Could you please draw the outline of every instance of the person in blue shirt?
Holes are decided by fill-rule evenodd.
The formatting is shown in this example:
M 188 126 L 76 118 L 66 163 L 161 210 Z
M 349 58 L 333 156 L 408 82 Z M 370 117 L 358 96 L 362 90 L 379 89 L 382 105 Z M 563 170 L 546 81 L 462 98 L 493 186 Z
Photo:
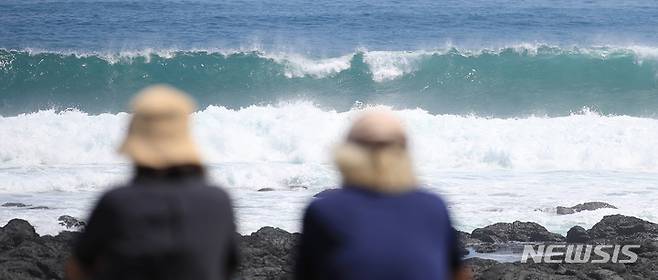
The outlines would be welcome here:
M 469 273 L 463 265 L 459 251 L 456 233 L 452 227 L 445 203 L 436 195 L 419 189 L 407 148 L 407 139 L 402 123 L 392 112 L 384 110 L 368 111 L 355 121 L 347 136 L 347 141 L 337 149 L 335 160 L 343 179 L 343 187 L 314 200 L 307 208 L 303 220 L 303 229 L 295 274 L 297 280 L 325 279 L 330 280 L 376 280 L 399 279 L 409 280 L 470 279 Z

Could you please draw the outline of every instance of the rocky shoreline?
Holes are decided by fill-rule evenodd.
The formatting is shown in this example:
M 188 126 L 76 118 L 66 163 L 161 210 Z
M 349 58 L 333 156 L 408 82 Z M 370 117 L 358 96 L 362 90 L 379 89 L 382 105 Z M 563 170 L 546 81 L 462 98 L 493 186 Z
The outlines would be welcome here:
M 540 225 L 532 222 L 497 223 L 483 228 L 475 229 L 471 234 L 460 232 L 460 240 L 464 246 L 473 250 L 488 253 L 519 244 L 533 244 L 535 248 L 539 245 L 560 245 L 575 244 L 598 245 L 640 245 L 631 251 L 637 254 L 638 260 L 633 263 L 616 263 L 612 262 L 598 263 L 569 263 L 565 261 L 565 255 L 552 257 L 557 263 L 535 263 L 531 260 L 527 263 L 513 262 L 505 263 L 479 258 L 469 258 L 465 262 L 473 268 L 475 279 L 637 279 L 658 279 L 658 224 L 653 223 L 629 216 L 617 215 L 606 216 L 587 231 L 579 226 L 572 227 L 568 232 L 566 237 L 550 232 Z M 612 248 L 603 250 L 613 256 Z M 601 259 L 594 255 L 591 259 Z
M 563 262 L 550 264 L 540 263 L 501 262 L 477 257 L 468 257 L 465 262 L 473 269 L 474 279 L 658 279 L 658 225 L 634 217 L 618 215 L 606 216 L 589 230 L 576 226 L 570 229 L 566 237 L 550 232 L 539 224 L 528 222 L 498 223 L 474 230 L 470 233 L 458 232 L 462 251 L 465 256 L 474 252 L 486 254 L 525 244 L 539 245 L 544 244 L 637 244 L 641 247 L 633 250 L 639 258 L 635 263 L 598 263 L 572 264 Z M 63 266 L 70 253 L 70 247 L 78 232 L 64 231 L 55 236 L 46 235 L 40 236 L 36 233 L 34 227 L 24 220 L 13 219 L 0 229 L 0 279 L 63 279 Z M 264 227 L 249 235 L 239 236 L 242 259 L 236 279 L 292 279 L 296 248 L 300 235 L 271 227 Z M 62 226 L 79 225 L 67 218 L 62 221 Z

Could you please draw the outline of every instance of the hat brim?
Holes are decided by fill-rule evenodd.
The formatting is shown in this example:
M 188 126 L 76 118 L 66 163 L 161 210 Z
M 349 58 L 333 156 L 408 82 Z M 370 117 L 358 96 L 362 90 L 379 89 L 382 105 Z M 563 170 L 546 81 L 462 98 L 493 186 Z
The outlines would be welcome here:
M 170 140 L 160 139 L 144 139 L 137 135 L 131 135 L 129 134 L 124 141 L 119 150 L 119 153 L 129 156 L 137 165 L 146 167 L 157 168 L 164 168 L 183 165 L 201 165 L 202 162 L 195 144 L 190 137 L 184 137 Z

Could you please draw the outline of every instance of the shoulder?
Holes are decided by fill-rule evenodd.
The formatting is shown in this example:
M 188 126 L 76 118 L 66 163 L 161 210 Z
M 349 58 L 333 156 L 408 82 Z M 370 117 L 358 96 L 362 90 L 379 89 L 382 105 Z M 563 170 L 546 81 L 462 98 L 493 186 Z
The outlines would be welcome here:
M 222 187 L 217 185 L 209 184 L 204 184 L 204 185 L 197 187 L 195 190 L 201 194 L 201 195 L 206 196 L 211 199 L 217 200 L 228 201 L 230 200 L 230 196 L 226 190 Z
M 412 195 L 413 199 L 413 204 L 418 212 L 430 219 L 435 223 L 441 221 L 439 224 L 446 225 L 451 225 L 451 220 L 449 210 L 444 200 L 438 195 L 429 191 L 420 189 L 413 191 Z
M 314 197 L 313 201 L 306 207 L 306 216 L 323 216 L 332 215 L 332 213 L 344 211 L 349 208 L 355 202 L 351 202 L 356 199 L 349 189 L 342 188 L 332 189 L 323 191 L 316 195 Z
M 97 203 L 99 205 L 113 205 L 122 200 L 128 196 L 132 193 L 132 188 L 127 185 L 121 185 L 112 187 L 108 190 L 102 194 Z
M 438 195 L 427 190 L 423 189 L 417 189 L 419 190 L 414 190 L 411 194 L 414 198 L 420 202 L 426 203 L 432 205 L 436 207 L 445 207 L 445 203 L 443 199 Z
M 233 212 L 233 205 L 232 200 L 228 192 L 223 188 L 217 185 L 209 184 L 202 184 L 187 189 L 185 192 L 184 198 L 187 202 L 195 205 L 194 208 L 212 209 L 219 211 Z
M 136 196 L 133 194 L 134 190 L 127 185 L 120 185 L 112 187 L 106 191 L 96 200 L 94 208 L 94 212 L 109 213 L 117 213 L 122 212 L 121 208 L 122 209 L 127 207 L 127 205 L 134 205 L 134 201 Z
M 347 188 L 339 188 L 337 189 L 331 189 L 325 190 L 315 195 L 313 200 L 309 206 L 309 208 L 334 208 L 340 205 L 349 206 L 350 201 L 357 200 L 359 199 L 355 191 Z
M 355 206 L 359 206 L 366 200 L 367 200 L 379 197 L 377 196 L 362 190 L 346 188 L 342 188 L 340 189 L 333 189 L 324 191 L 318 194 L 314 200 L 309 206 L 309 209 L 317 210 L 330 209 L 343 209 L 348 208 L 353 205 Z M 438 210 L 447 208 L 445 203 L 441 197 L 436 194 L 423 189 L 418 189 L 402 194 L 398 197 L 402 203 L 406 200 L 408 203 L 412 203 L 422 208 L 429 208 Z
M 438 212 L 440 213 L 447 212 L 447 205 L 443 199 L 439 195 L 424 189 L 418 189 L 411 193 L 412 200 L 420 207 L 424 208 L 433 212 Z

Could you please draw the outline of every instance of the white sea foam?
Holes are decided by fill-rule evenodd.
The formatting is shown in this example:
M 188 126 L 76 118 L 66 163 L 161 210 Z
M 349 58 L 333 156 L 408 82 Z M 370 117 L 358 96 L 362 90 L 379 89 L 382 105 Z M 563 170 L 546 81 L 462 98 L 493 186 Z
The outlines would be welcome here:
M 267 54 L 266 57 L 270 58 L 279 63 L 285 65 L 285 73 L 286 77 L 291 78 L 309 76 L 317 78 L 321 78 L 329 76 L 350 68 L 351 64 L 352 54 L 338 57 L 321 59 L 313 59 L 297 54 L 291 54 L 281 53 L 279 54 Z
M 589 228 L 606 215 L 619 214 L 634 216 L 658 223 L 658 208 L 654 199 L 658 193 L 658 178 L 654 172 L 582 171 L 530 172 L 507 170 L 487 171 L 434 171 L 421 177 L 428 189 L 443 196 L 447 202 L 457 229 L 469 232 L 476 228 L 498 222 L 533 221 L 542 224 L 550 230 L 564 235 L 574 224 Z M 299 231 L 303 210 L 314 194 L 326 188 L 337 186 L 338 182 L 328 166 L 289 164 L 248 163 L 239 164 L 211 165 L 210 170 L 212 180 L 225 186 L 234 179 L 255 184 L 250 186 L 227 186 L 233 199 L 238 221 L 238 228 L 241 233 L 250 233 L 264 226 L 275 226 L 290 231 Z M 0 202 L 19 202 L 36 206 L 46 206 L 50 209 L 36 210 L 16 208 L 4 208 L 0 213 L 0 226 L 14 218 L 23 218 L 36 225 L 39 234 L 55 234 L 64 229 L 56 222 L 59 215 L 69 215 L 84 218 L 88 215 L 91 207 L 102 191 L 114 183 L 126 180 L 129 175 L 128 170 L 109 166 L 90 169 L 79 167 L 47 169 L 43 177 L 55 182 L 62 178 L 73 176 L 69 181 L 80 185 L 89 184 L 86 188 L 74 192 L 61 190 L 36 193 L 29 191 L 0 192 Z M 555 213 L 555 206 L 571 206 L 588 201 L 604 201 L 615 205 L 619 209 L 603 209 L 562 216 Z M 309 189 L 271 186 L 271 178 L 282 179 L 293 185 L 305 185 Z M 34 182 L 29 178 L 42 175 L 36 172 L 22 174 L 24 184 L 37 183 L 55 184 L 46 181 Z M 97 184 L 103 176 L 111 174 L 116 177 L 101 186 Z M 275 191 L 257 192 L 255 186 L 274 187 Z M 304 182 L 304 176 L 322 180 Z M 326 172 L 322 177 L 317 175 Z
M 658 137 L 658 119 L 623 116 L 603 116 L 589 111 L 564 117 L 486 118 L 476 116 L 434 115 L 421 109 L 396 111 L 404 120 L 410 132 L 415 154 L 418 160 L 434 168 L 544 170 L 625 170 L 658 171 L 658 147 L 653 143 Z M 194 114 L 195 133 L 209 163 L 243 162 L 327 163 L 329 150 L 340 138 L 349 122 L 361 109 L 355 109 L 345 112 L 327 111 L 305 101 L 271 106 L 251 106 L 237 110 L 216 106 L 211 106 Z M 36 113 L 0 118 L 0 167 L 15 167 L 44 165 L 107 164 L 125 162 L 114 153 L 127 124 L 128 113 L 91 115 L 77 111 L 41 111 Z
M 658 137 L 658 120 L 624 116 L 603 116 L 590 112 L 555 118 L 537 117 L 501 119 L 472 116 L 433 115 L 421 109 L 396 111 L 404 120 L 410 133 L 414 155 L 421 171 L 429 173 L 438 170 L 506 170 L 529 171 L 564 170 L 597 170 L 658 172 L 658 146 L 653 144 Z M 252 106 L 238 110 L 212 106 L 194 114 L 195 134 L 208 163 L 218 165 L 268 163 L 292 164 L 306 167 L 285 172 L 276 172 L 272 164 L 252 174 L 229 168 L 221 181 L 231 186 L 249 186 L 253 188 L 290 185 L 284 178 L 294 178 L 301 173 L 305 184 L 318 184 L 322 181 L 332 182 L 328 173 L 331 168 L 331 149 L 341 138 L 351 119 L 361 111 L 357 109 L 345 112 L 325 111 L 309 103 L 300 102 L 273 106 Z M 80 190 L 102 185 L 114 178 L 114 172 L 107 172 L 85 183 L 77 184 L 84 171 L 61 176 L 49 173 L 53 167 L 67 168 L 73 166 L 90 169 L 96 166 L 122 166 L 127 161 L 115 153 L 126 127 L 129 115 L 125 113 L 92 115 L 77 111 L 56 112 L 52 111 L 41 111 L 36 113 L 0 118 L 0 168 L 17 172 L 5 173 L 0 190 L 5 191 L 49 190 L 60 189 Z M 43 178 L 38 175 L 40 168 L 48 169 Z M 37 174 L 25 179 L 24 173 Z
M 368 65 L 373 75 L 373 80 L 378 82 L 395 79 L 405 74 L 410 73 L 418 69 L 418 64 L 422 58 L 432 55 L 432 53 L 420 52 L 394 52 L 374 51 L 364 53 L 364 60 Z
M 410 133 L 413 152 L 421 178 L 431 190 L 444 195 L 453 212 L 458 228 L 468 230 L 495 222 L 521 220 L 536 221 L 561 234 L 574 225 L 591 226 L 605 214 L 620 213 L 657 221 L 654 198 L 658 191 L 658 148 L 654 143 L 658 136 L 658 119 L 621 116 L 603 116 L 589 111 L 564 117 L 486 118 L 474 116 L 434 115 L 420 109 L 395 111 L 403 119 Z M 299 230 L 299 221 L 303 209 L 314 193 L 339 184 L 339 178 L 331 163 L 331 149 L 343 136 L 351 120 L 360 112 L 360 108 L 345 112 L 327 111 L 308 103 L 299 102 L 274 106 L 252 106 L 238 110 L 212 106 L 196 113 L 194 117 L 195 136 L 203 150 L 213 181 L 227 187 L 234 198 L 241 232 L 248 233 L 266 225 L 278 226 L 291 231 Z M 127 180 L 131 172 L 127 161 L 115 154 L 130 115 L 124 113 L 92 115 L 77 111 L 62 112 L 42 111 L 37 113 L 0 118 L 0 202 L 20 202 L 51 207 L 47 210 L 7 209 L 0 212 L 0 224 L 16 217 L 26 218 L 37 225 L 39 233 L 55 233 L 62 228 L 56 223 L 56 216 L 65 214 L 84 217 L 98 194 L 109 186 Z M 559 216 L 550 211 L 551 207 L 575 205 L 587 201 L 606 201 L 620 208 Z M 256 192 L 264 187 L 276 189 L 272 192 Z

